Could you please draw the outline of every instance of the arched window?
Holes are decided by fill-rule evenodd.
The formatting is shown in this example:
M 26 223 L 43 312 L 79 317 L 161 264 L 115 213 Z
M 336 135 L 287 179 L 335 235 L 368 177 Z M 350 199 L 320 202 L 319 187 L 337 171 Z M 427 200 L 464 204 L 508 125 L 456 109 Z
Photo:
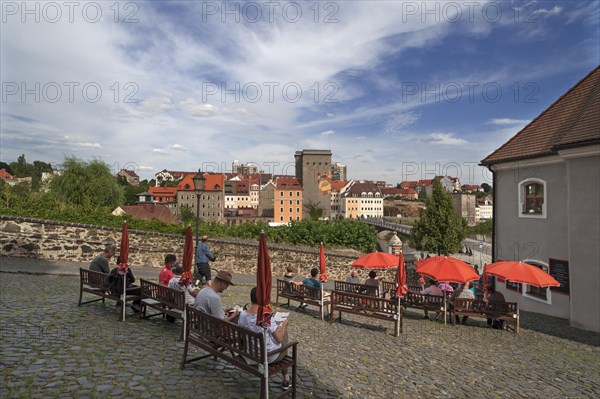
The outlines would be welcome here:
M 546 218 L 547 202 L 547 185 L 545 181 L 537 178 L 529 178 L 519 183 L 519 216 L 522 217 Z

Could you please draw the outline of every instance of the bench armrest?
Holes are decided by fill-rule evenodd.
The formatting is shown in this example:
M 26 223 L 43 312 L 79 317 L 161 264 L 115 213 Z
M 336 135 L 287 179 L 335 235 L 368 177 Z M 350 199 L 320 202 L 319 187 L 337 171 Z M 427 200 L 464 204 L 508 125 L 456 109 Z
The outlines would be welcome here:
M 289 349 L 287 348 L 293 347 L 298 345 L 298 341 L 294 341 L 284 345 L 276 350 L 268 352 L 267 355 L 267 356 L 278 353 L 283 352 L 283 351 Z

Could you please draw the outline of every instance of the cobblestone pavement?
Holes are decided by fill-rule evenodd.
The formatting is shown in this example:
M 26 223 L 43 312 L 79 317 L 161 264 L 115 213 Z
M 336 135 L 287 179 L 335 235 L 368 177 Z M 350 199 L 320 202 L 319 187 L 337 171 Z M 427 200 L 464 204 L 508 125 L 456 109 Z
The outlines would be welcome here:
M 526 313 L 522 315 L 524 329 L 519 337 L 504 331 L 486 329 L 484 320 L 470 320 L 467 326 L 444 325 L 423 319 L 422 313 L 408 311 L 404 320 L 404 332 L 400 338 L 393 337 L 393 323 L 345 315 L 342 323 L 331 324 L 319 320 L 314 306 L 303 313 L 291 310 L 289 339 L 299 341 L 299 376 L 298 397 L 303 398 L 393 398 L 470 398 L 474 397 L 591 398 L 600 396 L 600 335 L 571 328 L 565 320 Z M 140 320 L 129 316 L 126 322 L 119 322 L 117 309 L 110 300 L 77 307 L 78 276 L 0 273 L 0 398 L 258 398 L 259 381 L 221 361 L 207 359 L 179 369 L 183 346 L 179 339 L 181 324 L 171 324 L 160 319 Z M 223 295 L 224 305 L 248 303 L 253 276 L 236 276 L 237 285 L 228 289 Z M 271 394 L 281 391 L 276 381 L 271 383 Z

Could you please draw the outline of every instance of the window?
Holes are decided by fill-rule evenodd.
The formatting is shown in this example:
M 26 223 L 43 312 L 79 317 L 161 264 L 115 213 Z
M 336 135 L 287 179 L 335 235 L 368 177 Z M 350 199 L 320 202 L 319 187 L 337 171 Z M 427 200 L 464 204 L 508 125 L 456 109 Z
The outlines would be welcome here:
M 284 219 L 284 218 L 282 215 L 280 218 L 280 221 L 283 221 Z
M 547 206 L 546 199 L 547 195 L 546 184 L 544 180 L 531 178 L 523 181 L 519 184 L 519 217 L 540 217 L 545 218 Z
M 280 208 L 280 212 L 284 213 L 282 212 L 284 212 L 284 208 Z
M 300 212 L 300 208 L 296 208 L 296 212 L 299 213 Z
M 525 284 L 522 284 L 523 290 L 523 296 L 532 299 L 546 303 L 551 304 L 551 297 L 550 288 L 547 287 L 545 288 L 538 287 Z M 542 261 L 530 259 L 526 259 L 522 261 L 528 264 L 540 268 L 546 272 L 550 271 L 549 270 L 548 264 Z

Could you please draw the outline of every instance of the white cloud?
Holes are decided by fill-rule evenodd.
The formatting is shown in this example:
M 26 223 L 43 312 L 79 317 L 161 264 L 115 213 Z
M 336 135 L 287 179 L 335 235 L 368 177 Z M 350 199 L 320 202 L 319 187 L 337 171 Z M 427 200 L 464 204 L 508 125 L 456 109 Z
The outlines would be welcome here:
M 173 108 L 172 100 L 171 100 L 169 92 L 162 95 L 158 95 L 150 97 L 143 101 L 140 107 L 142 111 L 150 113 L 158 113 Z
M 174 150 L 179 151 L 185 151 L 188 149 L 184 146 L 179 144 L 173 144 L 171 148 Z
M 152 150 L 153 153 L 159 155 L 168 155 L 168 152 L 164 150 L 156 148 Z
M 80 143 L 75 143 L 76 146 L 87 148 L 101 148 L 103 147 L 99 144 L 101 143 L 92 143 L 78 142 Z
M 195 117 L 212 117 L 216 115 L 218 110 L 214 105 L 207 103 L 203 104 L 197 103 L 195 99 L 189 97 L 187 100 L 180 102 L 182 109 L 188 114 Z
M 444 145 L 462 145 L 467 144 L 467 141 L 463 139 L 455 137 L 453 133 L 430 133 L 425 139 L 421 139 L 421 141 L 428 143 Z
M 335 131 L 331 130 L 326 130 L 328 131 L 324 131 L 319 134 L 320 137 L 326 137 L 331 136 L 335 134 Z
M 529 120 L 518 119 L 504 118 L 496 118 L 489 120 L 486 124 L 498 125 L 502 126 L 523 125 L 524 125 L 530 122 Z
M 150 166 L 146 166 L 140 165 L 138 169 L 141 171 L 152 171 L 157 170 L 154 167 Z

